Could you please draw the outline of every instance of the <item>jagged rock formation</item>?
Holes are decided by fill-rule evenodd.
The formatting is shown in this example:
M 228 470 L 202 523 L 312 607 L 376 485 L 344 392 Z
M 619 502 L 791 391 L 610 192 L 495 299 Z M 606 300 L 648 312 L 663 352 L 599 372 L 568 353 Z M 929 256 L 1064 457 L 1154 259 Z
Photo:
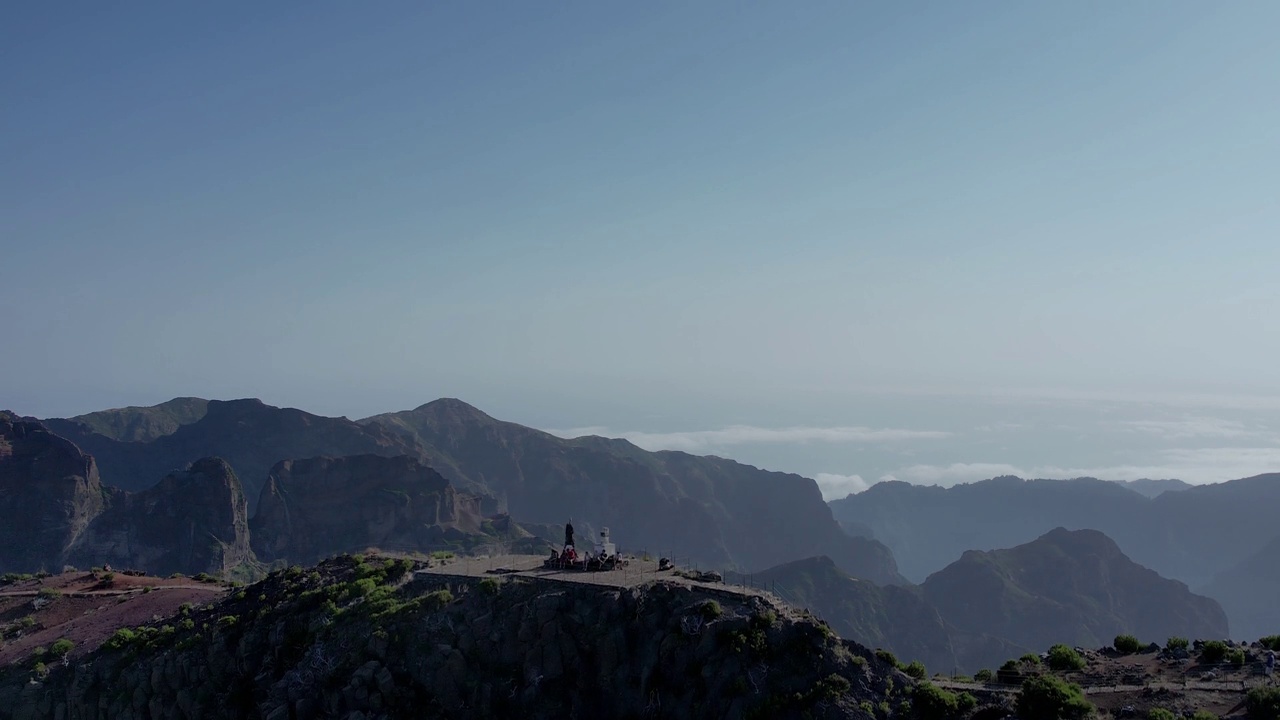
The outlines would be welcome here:
M 444 477 L 414 458 L 364 455 L 340 458 L 324 457 L 280 462 L 272 469 L 251 525 L 254 548 L 262 560 L 310 564 L 330 555 L 373 547 L 385 550 L 414 551 L 464 547 L 481 541 L 519 543 L 530 536 L 507 518 L 499 518 L 500 527 L 482 513 L 482 500 L 477 496 L 457 491 Z
M 21 421 L 11 414 L 0 415 L 0 568 L 9 571 L 30 572 L 40 570 L 59 571 L 90 522 L 104 509 L 106 496 L 94 459 L 81 452 L 73 443 L 50 432 L 38 423 Z
M 246 500 L 239 481 L 228 464 L 217 457 L 198 460 L 185 470 L 170 473 L 157 484 L 143 491 L 133 494 L 112 489 L 108 506 L 88 527 L 69 554 L 69 563 L 81 567 L 106 564 L 143 569 L 150 573 L 163 576 L 172 573 L 220 573 L 255 564 L 250 545 Z
M 725 580 L 732 582 L 748 580 L 755 585 L 772 590 L 793 605 L 808 608 L 825 620 L 840 636 L 870 647 L 888 649 L 903 661 L 920 660 L 932 671 L 950 673 L 961 665 L 953 648 L 952 632 L 935 609 L 925 601 L 919 587 L 882 586 L 850 576 L 827 557 L 813 557 L 768 569 L 747 578 L 733 574 Z
M 461 487 L 479 488 L 505 500 L 508 511 L 523 522 L 553 524 L 572 518 L 583 526 L 625 528 L 625 549 L 686 554 L 704 565 L 755 569 L 818 554 L 828 555 L 849 573 L 880 583 L 902 582 L 891 554 L 877 541 L 847 536 L 834 521 L 814 481 L 796 475 L 769 472 L 721 458 L 695 456 L 678 452 L 647 452 L 624 440 L 589 437 L 568 440 L 516 424 L 499 421 L 460 401 L 445 398 L 413 410 L 376 416 L 359 421 L 368 426 L 382 426 L 420 447 L 431 465 Z
M 193 609 L 188 617 L 162 621 L 173 630 L 141 633 L 91 654 L 33 684 L 23 672 L 0 678 L 0 703 L 15 720 L 42 717 L 203 717 L 208 719 L 249 717 L 310 719 L 320 717 L 579 718 L 630 717 L 707 718 L 785 717 L 872 718 L 882 701 L 898 708 L 912 684 L 863 647 L 838 639 L 821 624 L 758 597 L 658 583 L 625 590 L 595 585 L 424 577 L 407 582 L 409 563 L 339 558 L 310 572 L 280 572 L 207 610 Z
M 1161 641 L 1172 635 L 1202 638 L 1227 638 L 1227 617 L 1216 601 L 1192 594 L 1185 584 L 1165 578 L 1131 561 L 1110 538 L 1094 530 L 1069 531 L 1059 527 L 1030 543 L 1006 550 L 966 552 L 961 559 L 929 577 L 922 586 L 924 597 L 950 626 L 965 634 L 994 636 L 1020 647 L 1042 650 L 1057 642 L 1094 648 L 1106 645 L 1118 634 L 1133 634 L 1144 639 Z M 976 651 L 958 647 L 962 666 L 996 666 L 1009 656 L 973 657 Z
M 338 456 L 363 454 L 420 456 L 419 450 L 378 426 L 362 426 L 344 418 L 322 417 L 291 408 L 274 408 L 254 399 L 228 401 L 209 401 L 203 417 L 147 442 L 126 442 L 102 435 L 83 425 L 67 427 L 70 438 L 97 460 L 104 482 L 128 490 L 144 489 L 174 469 L 181 468 L 203 457 L 221 457 L 227 461 L 241 480 L 252 507 L 256 502 L 271 467 L 283 460 L 327 455 Z
M 186 397 L 169 400 L 158 405 L 145 407 L 133 406 L 94 412 L 69 418 L 51 418 L 42 422 L 53 431 L 65 436 L 93 433 L 123 442 L 148 442 L 173 433 L 181 426 L 193 423 L 204 417 L 209 401 L 201 398 Z

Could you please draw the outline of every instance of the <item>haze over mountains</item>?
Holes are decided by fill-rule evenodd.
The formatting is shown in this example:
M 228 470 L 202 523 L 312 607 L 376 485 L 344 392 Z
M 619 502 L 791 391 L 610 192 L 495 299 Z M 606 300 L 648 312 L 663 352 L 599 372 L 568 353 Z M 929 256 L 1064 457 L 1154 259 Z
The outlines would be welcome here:
M 625 550 L 674 555 L 681 562 L 739 571 L 822 613 L 847 637 L 938 666 L 975 670 L 1056 640 L 1095 645 L 1120 632 L 1226 636 L 1229 624 L 1221 606 L 1170 579 L 1198 578 L 1232 610 L 1232 634 L 1271 633 L 1277 615 L 1262 602 L 1241 602 L 1236 593 L 1268 568 L 1266 507 L 1278 486 L 1270 476 L 1196 488 L 1178 482 L 1028 481 L 1008 477 L 945 489 L 888 482 L 827 505 L 813 480 L 715 457 L 641 449 L 628 441 L 594 436 L 567 439 L 495 418 L 453 398 L 354 421 L 270 406 L 255 400 L 215 401 L 183 397 L 157 406 L 105 411 L 63 420 L 25 421 L 7 417 L 0 463 L 5 514 L 35 525 L 18 532 L 48 539 L 0 558 L 0 570 L 109 563 L 157 571 L 253 573 L 274 563 L 312 563 L 334 553 L 372 547 L 407 550 L 546 547 L 567 519 L 586 534 L 608 525 Z M 1218 574 L 1225 558 L 1240 569 Z

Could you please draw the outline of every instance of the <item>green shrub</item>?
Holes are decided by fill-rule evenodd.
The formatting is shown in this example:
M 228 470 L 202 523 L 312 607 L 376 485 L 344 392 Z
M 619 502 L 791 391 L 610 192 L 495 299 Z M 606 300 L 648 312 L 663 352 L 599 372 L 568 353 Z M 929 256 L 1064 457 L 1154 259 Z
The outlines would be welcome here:
M 429 593 L 422 598 L 425 606 L 429 609 L 439 609 L 444 607 L 453 601 L 453 594 L 447 589 L 441 589 Z
M 699 609 L 700 614 L 707 620 L 713 620 L 722 616 L 723 612 L 721 605 L 715 600 L 707 600 L 700 604 Z
M 1133 654 L 1138 652 L 1142 646 L 1138 639 L 1133 635 L 1117 635 L 1113 642 L 1114 648 L 1119 652 L 1126 654 Z
M 1178 720 L 1178 716 L 1173 712 L 1164 708 L 1153 708 L 1148 712 L 1147 717 L 1148 720 Z
M 137 639 L 137 635 L 131 628 L 119 628 L 103 645 L 110 650 L 117 650 L 122 649 L 132 644 Z
M 977 707 L 978 701 L 975 696 L 968 692 L 962 692 L 957 695 L 958 710 L 961 715 L 967 715 Z
M 877 649 L 875 652 L 876 657 L 882 661 L 887 663 L 895 667 L 900 667 L 899 661 L 892 652 L 884 649 Z
M 56 588 L 48 587 L 42 587 L 38 593 L 38 597 L 49 599 L 57 598 L 62 596 L 62 591 Z
M 68 654 L 73 649 L 74 645 L 70 640 L 63 638 L 52 643 L 49 650 L 54 657 L 60 658 Z
M 1271 650 L 1280 651 L 1280 635 L 1274 635 L 1261 638 L 1259 642 L 1262 646 Z
M 35 658 L 41 658 L 48 653 L 46 648 L 42 646 L 38 646 L 33 649 L 32 653 Z
M 990 670 L 985 668 L 978 671 L 974 674 L 974 679 L 975 681 L 984 683 L 991 682 L 995 674 Z
M 1239 648 L 1234 648 L 1229 650 L 1225 657 L 1225 661 L 1233 666 L 1240 667 L 1244 665 L 1246 660 L 1246 655 L 1243 649 Z
M 902 669 L 909 676 L 918 680 L 924 680 L 927 676 L 927 670 L 923 663 L 916 659 Z
M 1094 708 L 1085 698 L 1079 687 L 1054 676 L 1038 676 L 1024 681 L 1016 700 L 1017 713 L 1019 717 L 1037 720 L 1082 720 L 1092 715 Z
M 1248 718 L 1252 720 L 1274 720 L 1280 717 L 1280 686 L 1273 686 L 1269 687 L 1257 687 L 1250 690 L 1247 695 L 1245 704 Z
M 1019 658 L 1019 662 L 1034 666 L 1041 665 L 1041 659 L 1039 655 L 1032 653 L 1027 653 Z
M 1071 672 L 1078 671 L 1084 668 L 1086 664 L 1083 658 L 1072 648 L 1064 644 L 1056 644 L 1050 648 L 1048 655 L 1048 665 L 1054 672 Z
M 239 621 L 239 617 L 232 615 L 227 615 L 219 618 L 217 622 L 218 627 L 223 628 L 230 628 L 235 626 Z
M 501 582 L 494 578 L 485 578 L 480 581 L 479 586 L 480 590 L 486 594 L 492 596 L 497 595 L 500 590 Z
M 1201 709 L 1202 710 L 1196 710 L 1191 717 L 1191 720 L 1219 720 L 1219 717 L 1215 714 L 1209 711 Z
M 955 694 L 940 688 L 928 682 L 923 682 L 916 686 L 911 695 L 911 704 L 914 717 L 918 720 L 947 720 L 957 714 L 959 706 L 959 702 Z
M 1225 643 L 1219 640 L 1213 640 L 1205 643 L 1202 647 L 1200 657 L 1200 662 L 1204 664 L 1216 664 L 1220 663 L 1225 659 L 1228 649 Z
M 1166 649 L 1170 651 L 1181 649 L 1188 649 L 1190 646 L 1189 640 L 1182 637 L 1174 636 L 1169 638 L 1166 643 Z

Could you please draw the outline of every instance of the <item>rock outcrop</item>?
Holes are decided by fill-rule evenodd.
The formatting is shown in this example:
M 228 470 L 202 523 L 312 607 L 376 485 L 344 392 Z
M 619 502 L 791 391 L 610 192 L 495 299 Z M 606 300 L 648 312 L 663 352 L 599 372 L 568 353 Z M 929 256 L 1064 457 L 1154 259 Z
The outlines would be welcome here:
M 104 490 L 94 459 L 84 453 L 73 443 L 50 432 L 39 423 L 23 421 L 10 414 L 0 416 L 0 567 L 7 571 L 30 572 L 41 570 L 60 571 L 67 557 L 93 519 L 103 511 L 108 493 Z
M 826 621 L 840 636 L 870 647 L 888 649 L 904 662 L 919 660 L 931 671 L 949 673 L 961 666 L 953 647 L 952 633 L 935 608 L 925 601 L 919 587 L 881 586 L 856 578 L 841 570 L 829 557 L 814 557 L 771 568 L 748 577 L 732 575 L 725 580 L 732 582 L 748 582 L 774 592 L 791 604 L 810 609 Z
M 757 717 L 874 718 L 878 707 L 899 707 L 908 697 L 912 682 L 862 647 L 839 639 L 823 624 L 758 597 L 658 582 L 625 590 L 600 585 L 426 576 L 411 580 L 412 562 L 340 557 L 309 571 L 280 572 L 226 600 L 114 640 L 67 668 L 55 667 L 31 683 L 27 673 L 10 673 L 0 681 L 0 703 L 14 720 L 48 717 L 108 717 L 299 718 L 337 717 L 560 718 L 742 718 Z
M 507 523 L 508 538 L 482 514 L 482 498 L 456 490 L 447 479 L 414 458 L 365 455 L 339 458 L 323 457 L 279 462 L 271 471 L 251 524 L 254 549 L 263 561 L 285 560 L 309 565 L 335 553 L 360 551 L 372 547 L 390 551 L 427 551 L 446 548 L 459 549 L 482 539 L 497 542 L 506 539 L 515 543 L 529 536 L 512 523 Z
M 112 489 L 109 506 L 93 520 L 69 553 L 70 564 L 82 567 L 105 564 L 142 569 L 152 574 L 164 576 L 173 573 L 220 573 L 255 564 L 250 545 L 246 500 L 239 481 L 229 465 L 219 458 L 204 458 L 193 463 L 187 469 L 170 473 L 157 484 L 139 493 L 128 493 Z

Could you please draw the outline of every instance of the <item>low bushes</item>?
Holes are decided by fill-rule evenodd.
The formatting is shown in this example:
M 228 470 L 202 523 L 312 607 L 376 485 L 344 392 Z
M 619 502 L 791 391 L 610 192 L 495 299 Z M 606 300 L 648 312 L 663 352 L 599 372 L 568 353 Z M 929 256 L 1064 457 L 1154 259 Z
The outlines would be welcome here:
M 1092 715 L 1095 709 L 1085 698 L 1080 688 L 1059 678 L 1051 676 L 1040 676 L 1025 680 L 1016 701 L 1017 713 L 1019 717 L 1040 720 L 1082 720 Z
M 1126 654 L 1133 654 L 1139 652 L 1142 646 L 1138 639 L 1133 635 L 1126 634 L 1116 636 L 1113 642 L 1113 646 L 1118 652 Z
M 1051 670 L 1058 672 L 1071 672 L 1078 671 L 1084 668 L 1086 664 L 1084 660 L 1075 650 L 1064 644 L 1058 644 L 1051 647 L 1048 654 L 1048 664 Z

